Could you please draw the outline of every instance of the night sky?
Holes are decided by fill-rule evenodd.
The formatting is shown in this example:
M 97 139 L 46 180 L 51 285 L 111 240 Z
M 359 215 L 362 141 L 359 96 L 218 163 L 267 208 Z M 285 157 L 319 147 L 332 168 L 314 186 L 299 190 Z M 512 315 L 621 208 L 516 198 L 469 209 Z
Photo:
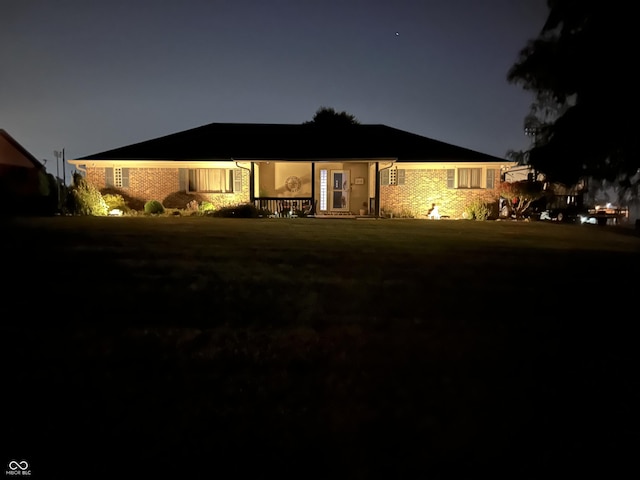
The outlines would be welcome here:
M 330 0 L 316 1 L 294 0 L 157 0 L 3 0 L 0 11 L 0 125 L 39 160 L 48 159 L 47 170 L 56 174 L 55 150 L 64 149 L 68 160 L 215 122 L 301 123 L 310 119 L 319 107 L 326 106 L 355 115 L 361 123 L 379 123 L 503 158 L 508 150 L 524 148 L 529 144 L 522 125 L 533 96 L 506 82 L 506 74 L 527 42 L 537 35 L 547 16 L 546 0 Z

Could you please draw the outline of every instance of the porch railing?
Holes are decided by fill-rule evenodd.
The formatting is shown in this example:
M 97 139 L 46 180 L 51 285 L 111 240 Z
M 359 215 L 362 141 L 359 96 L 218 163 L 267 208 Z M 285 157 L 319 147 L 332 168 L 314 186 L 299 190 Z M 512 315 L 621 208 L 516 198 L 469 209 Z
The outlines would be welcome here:
M 270 197 L 255 198 L 254 203 L 257 208 L 277 217 L 286 217 L 305 215 L 314 214 L 312 206 L 313 205 L 312 198 L 292 198 Z

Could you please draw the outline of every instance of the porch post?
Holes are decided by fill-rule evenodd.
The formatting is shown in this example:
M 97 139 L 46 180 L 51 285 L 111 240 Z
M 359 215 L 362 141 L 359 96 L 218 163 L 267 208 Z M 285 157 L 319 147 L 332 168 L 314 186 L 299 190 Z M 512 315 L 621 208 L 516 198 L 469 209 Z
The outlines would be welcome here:
M 250 202 L 255 204 L 255 184 L 254 186 L 255 180 L 255 162 L 251 161 L 250 175 L 249 190 L 250 198 Z
M 375 162 L 375 201 L 374 199 L 376 217 L 380 217 L 380 181 L 379 174 L 380 176 L 379 167 L 379 162 Z
M 311 164 L 311 207 L 314 214 L 316 213 L 315 210 L 316 203 L 315 202 L 315 162 L 312 161 Z

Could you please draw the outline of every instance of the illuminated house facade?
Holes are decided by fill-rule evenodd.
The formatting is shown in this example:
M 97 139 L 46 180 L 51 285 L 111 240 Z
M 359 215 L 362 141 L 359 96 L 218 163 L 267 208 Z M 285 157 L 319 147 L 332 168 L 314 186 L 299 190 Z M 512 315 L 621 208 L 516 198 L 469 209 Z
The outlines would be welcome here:
M 235 124 L 215 123 L 70 161 L 101 191 L 119 192 L 127 199 L 140 202 L 156 199 L 169 208 L 185 208 L 190 201 L 208 201 L 218 206 L 251 203 L 276 213 L 284 207 L 303 211 L 311 206 L 316 216 L 335 215 L 411 216 L 424 219 L 428 208 L 435 203 L 443 217 L 461 218 L 466 207 L 474 201 L 497 202 L 501 172 L 513 166 L 513 162 L 382 125 L 319 126 L 310 124 Z

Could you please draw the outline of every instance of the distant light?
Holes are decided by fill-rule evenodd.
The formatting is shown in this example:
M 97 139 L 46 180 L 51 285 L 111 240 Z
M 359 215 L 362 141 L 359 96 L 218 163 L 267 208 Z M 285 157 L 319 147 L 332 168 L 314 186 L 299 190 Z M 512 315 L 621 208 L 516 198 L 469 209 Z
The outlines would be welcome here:
M 399 36 L 399 32 L 395 32 L 395 36 Z

